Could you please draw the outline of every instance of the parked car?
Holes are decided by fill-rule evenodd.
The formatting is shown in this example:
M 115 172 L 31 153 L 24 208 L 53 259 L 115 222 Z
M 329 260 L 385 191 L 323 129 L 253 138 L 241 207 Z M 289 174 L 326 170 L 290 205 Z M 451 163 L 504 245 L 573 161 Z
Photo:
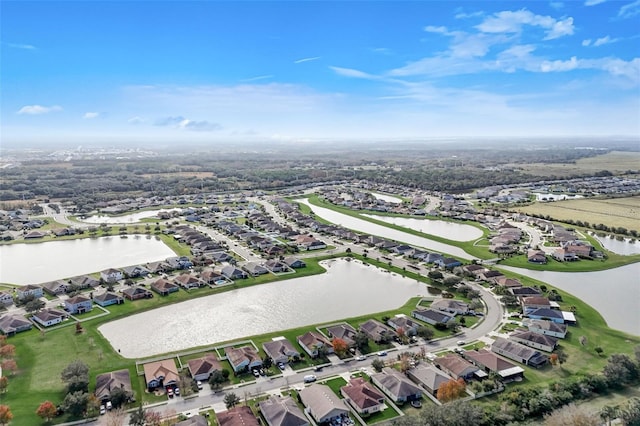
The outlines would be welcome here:
M 323 369 L 323 367 L 321 366 L 316 366 L 314 369 L 314 371 L 322 371 Z
M 366 359 L 367 358 L 363 355 L 362 355 L 355 357 L 355 360 L 358 361 L 362 361 Z
M 380 351 L 376 354 L 381 357 L 382 357 L 387 355 L 387 351 Z
M 259 377 L 260 376 L 259 371 L 260 370 L 255 369 L 253 371 L 252 369 L 252 373 L 255 377 Z
M 99 411 L 100 415 L 104 415 L 106 412 L 105 405 L 100 405 L 100 407 Z
M 458 342 L 457 340 L 457 345 L 462 346 L 466 344 L 467 343 L 463 340 L 459 340 Z
M 303 379 L 305 383 L 310 383 L 316 381 L 316 376 L 314 375 L 305 375 Z
M 172 388 L 167 388 L 166 391 L 166 393 L 169 398 L 173 398 L 174 395 L 173 390 Z
M 279 362 L 278 367 L 280 370 L 285 370 L 286 366 L 284 363 L 280 363 Z
M 199 380 L 196 382 L 198 390 L 202 390 L 203 389 L 203 385 L 201 381 Z
M 112 405 L 111 401 L 107 401 L 106 404 L 106 408 L 107 410 L 111 410 L 112 409 Z
M 180 389 L 177 387 L 175 387 L 174 390 L 174 394 L 177 396 L 181 395 L 180 394 Z

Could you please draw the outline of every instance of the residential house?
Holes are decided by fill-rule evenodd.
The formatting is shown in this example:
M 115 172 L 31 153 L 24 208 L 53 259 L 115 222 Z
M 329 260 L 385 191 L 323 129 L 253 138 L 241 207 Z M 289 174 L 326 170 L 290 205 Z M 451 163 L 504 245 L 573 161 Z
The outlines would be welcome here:
M 175 424 L 174 426 L 210 426 L 209 422 L 206 417 L 205 417 L 201 415 L 194 415 L 194 416 L 186 419 Z
M 330 424 L 335 421 L 343 419 L 349 415 L 349 409 L 345 404 L 328 386 L 320 384 L 314 384 L 299 391 L 300 399 L 306 408 L 306 410 L 318 424 Z
M 79 314 L 91 311 L 92 309 L 92 300 L 82 295 L 78 295 L 65 300 L 64 303 L 65 310 L 72 314 Z
M 65 281 L 61 280 L 57 280 L 55 281 L 49 282 L 42 284 L 44 291 L 51 295 L 58 296 L 66 293 L 71 289 L 71 284 Z
M 233 258 L 228 253 L 222 252 L 215 252 L 210 255 L 210 256 L 215 262 L 219 263 L 228 262 L 232 260 Z
M 302 260 L 295 257 L 285 257 L 283 261 L 286 264 L 291 268 L 295 269 L 302 268 L 306 267 L 306 263 Z
M 430 309 L 442 311 L 460 315 L 465 315 L 469 313 L 469 305 L 463 301 L 451 299 L 442 298 L 434 301 L 430 304 Z
M 463 358 L 456 354 L 450 353 L 448 354 L 437 358 L 433 361 L 439 368 L 455 379 L 461 378 L 465 380 L 470 380 L 475 377 L 477 377 L 478 368 Z
M 273 341 L 263 343 L 263 349 L 267 356 L 271 358 L 274 363 L 288 363 L 290 358 L 299 358 L 300 354 L 295 348 L 291 342 L 284 338 L 281 338 Z
M 123 369 L 98 375 L 96 378 L 96 389 L 94 393 L 97 399 L 104 403 L 105 402 L 111 400 L 111 392 L 116 389 L 121 389 L 128 395 L 130 400 L 133 396 L 133 391 L 130 378 L 129 370 Z
M 387 323 L 397 334 L 400 329 L 404 331 L 405 335 L 409 336 L 413 336 L 417 335 L 418 328 L 422 325 L 403 314 L 399 314 L 389 319 Z
M 421 399 L 422 395 L 421 389 L 400 372 L 388 367 L 384 367 L 382 372 L 371 376 L 372 382 L 377 386 L 396 403 L 403 403 Z
M 395 331 L 374 319 L 369 320 L 360 324 L 359 329 L 366 335 L 375 342 L 390 342 L 397 334 Z
M 247 345 L 238 348 L 228 347 L 224 347 L 225 354 L 232 368 L 235 373 L 241 372 L 247 370 L 258 368 L 262 366 L 262 360 L 259 355 L 257 350 L 252 346 Z
M 227 265 L 223 267 L 222 267 L 221 271 L 220 271 L 222 275 L 231 280 L 244 279 L 248 277 L 247 273 L 236 267 L 232 265 Z
M 19 332 L 26 331 L 32 328 L 32 323 L 26 319 L 22 316 L 18 315 L 5 315 L 0 318 L 0 333 L 6 336 L 12 336 Z
M 522 287 L 522 283 L 518 280 L 513 278 L 509 278 L 504 276 L 499 276 L 501 277 L 498 277 L 494 280 L 497 285 L 510 289 Z
M 552 253 L 552 257 L 556 260 L 561 262 L 568 261 L 575 261 L 579 260 L 579 256 L 575 253 L 568 250 L 569 249 L 562 248 L 558 248 Z
M 310 356 L 314 358 L 318 356 L 320 348 L 324 348 L 327 354 L 333 353 L 333 347 L 330 341 L 325 337 L 318 332 L 310 331 L 301 336 L 297 336 L 297 341 L 301 346 Z
M 530 311 L 524 314 L 531 319 L 542 320 L 549 320 L 561 324 L 565 324 L 565 319 L 562 312 L 558 310 L 546 308 L 541 309 L 536 309 Z
M 216 413 L 217 424 L 220 426 L 260 426 L 260 423 L 253 413 L 250 407 L 246 406 L 236 406 L 223 412 Z
M 165 387 L 175 385 L 179 382 L 179 374 L 174 359 L 172 358 L 143 364 L 143 367 L 146 385 L 149 390 L 151 391 L 157 388 Z
M 181 274 L 174 279 L 174 283 L 180 287 L 185 289 L 198 288 L 203 287 L 205 284 L 201 279 L 188 273 L 184 274 Z
M 342 340 L 350 347 L 355 346 L 355 336 L 357 333 L 353 327 L 347 323 L 339 324 L 327 327 L 327 333 L 330 338 L 337 338 Z
M 219 273 L 211 269 L 203 270 L 200 274 L 200 279 L 207 284 L 215 284 L 221 281 L 226 281 L 224 277 Z
M 115 304 L 119 304 L 124 303 L 124 298 L 114 293 L 106 292 L 101 294 L 94 296 L 93 301 L 100 306 L 104 307 Z
M 372 385 L 362 378 L 355 378 L 350 380 L 348 384 L 340 388 L 340 392 L 345 399 L 355 410 L 359 415 L 366 415 L 377 412 L 382 410 L 384 406 L 384 395 Z
M 0 305 L 7 306 L 13 304 L 13 297 L 10 293 L 2 291 L 0 291 Z
M 117 269 L 111 268 L 100 272 L 100 276 L 103 281 L 107 283 L 114 283 L 120 280 L 124 279 L 124 275 L 122 271 L 121 271 Z
M 220 362 L 214 354 L 206 354 L 205 356 L 200 358 L 194 359 L 188 361 L 188 368 L 191 375 L 194 380 L 207 381 L 211 375 L 215 371 L 222 371 L 222 367 Z
M 447 314 L 442 311 L 431 309 L 423 309 L 419 308 L 411 312 L 411 316 L 417 319 L 425 322 L 429 324 L 434 325 L 438 323 L 447 323 L 454 320 L 456 314 Z
M 38 298 L 43 297 L 43 290 L 42 286 L 30 284 L 16 288 L 16 295 L 17 299 L 21 301 L 29 297 Z
M 540 264 L 546 264 L 547 262 L 547 258 L 545 252 L 541 250 L 531 249 L 527 251 L 527 261 L 531 263 Z
M 539 296 L 529 296 L 521 298 L 521 304 L 523 311 L 525 315 L 530 312 L 539 309 L 549 309 L 552 307 L 550 301 L 547 297 Z
M 45 327 L 47 327 L 61 323 L 65 319 L 70 315 L 67 312 L 56 309 L 50 308 L 45 308 L 33 314 L 32 319 L 36 322 Z
M 124 289 L 122 292 L 124 297 L 130 300 L 135 300 L 147 298 L 152 298 L 153 294 L 148 290 L 144 288 L 138 286 L 134 286 Z
M 160 278 L 151 284 L 151 289 L 157 293 L 163 296 L 167 296 L 171 293 L 179 291 L 179 286 L 163 278 Z
M 289 270 L 289 268 L 286 263 L 282 261 L 274 259 L 271 259 L 266 261 L 264 266 L 271 272 L 274 273 L 278 273 L 285 272 Z
M 146 276 L 152 272 L 147 268 L 141 265 L 134 265 L 132 266 L 124 267 L 122 270 L 124 274 L 127 278 L 133 278 L 142 277 Z
M 565 339 L 567 332 L 567 325 L 554 322 L 553 321 L 545 320 L 525 319 L 523 323 L 530 331 L 541 334 L 558 338 Z
M 516 342 L 512 340 L 499 337 L 495 340 L 491 346 L 491 351 L 520 363 L 537 368 L 542 366 L 547 363 L 548 357 L 529 347 Z
M 255 262 L 248 262 L 242 266 L 242 269 L 248 273 L 250 275 L 255 277 L 261 275 L 266 274 L 270 271 L 265 267 Z
M 518 297 L 541 296 L 542 294 L 541 290 L 535 287 L 527 287 L 529 286 L 525 287 L 513 288 L 509 289 L 512 294 L 517 297 Z
M 170 257 L 164 260 L 169 266 L 173 270 L 179 270 L 191 268 L 193 264 L 188 257 L 184 256 L 176 257 Z
M 261 413 L 269 426 L 309 426 L 310 424 L 302 411 L 291 397 L 277 397 L 272 395 L 266 400 L 262 401 L 258 404 Z
M 443 257 L 443 258 L 435 260 L 434 263 L 435 264 L 443 268 L 450 270 L 457 266 L 461 266 L 463 264 L 458 260 L 453 258 Z
M 163 261 L 159 261 L 155 262 L 151 262 L 146 264 L 146 268 L 151 272 L 149 273 L 158 274 L 168 272 L 172 270 L 172 268 L 167 262 Z
M 556 347 L 558 342 L 556 338 L 542 334 L 536 333 L 532 331 L 522 331 L 516 330 L 508 337 L 512 340 L 530 347 L 548 352 L 552 352 Z
M 515 365 L 494 353 L 484 349 L 466 351 L 464 354 L 465 358 L 478 367 L 487 374 L 492 373 L 498 374 L 504 382 L 507 382 L 523 378 L 525 370 L 521 367 Z
M 491 283 L 496 283 L 497 279 L 504 276 L 505 275 L 500 272 L 495 270 L 486 270 L 479 275 L 479 278 L 484 281 Z
M 426 390 L 430 394 L 437 398 L 437 392 L 441 384 L 451 381 L 451 377 L 446 375 L 435 367 L 431 365 L 425 365 L 421 364 L 407 371 L 407 376 Z

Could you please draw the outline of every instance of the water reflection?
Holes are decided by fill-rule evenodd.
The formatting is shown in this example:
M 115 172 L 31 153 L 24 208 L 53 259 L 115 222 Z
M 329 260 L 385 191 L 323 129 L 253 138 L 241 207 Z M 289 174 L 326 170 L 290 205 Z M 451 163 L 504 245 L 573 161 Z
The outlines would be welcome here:
M 365 214 L 368 217 L 421 232 L 445 238 L 456 241 L 472 241 L 480 238 L 484 235 L 481 230 L 471 225 L 456 223 L 439 220 L 435 220 L 411 218 L 384 216 Z

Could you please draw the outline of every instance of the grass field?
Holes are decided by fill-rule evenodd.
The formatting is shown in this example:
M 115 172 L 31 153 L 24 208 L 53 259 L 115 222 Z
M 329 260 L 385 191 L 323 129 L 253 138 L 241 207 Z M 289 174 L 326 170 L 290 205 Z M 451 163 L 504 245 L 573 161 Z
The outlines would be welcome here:
M 553 164 L 543 163 L 519 164 L 512 164 L 511 166 L 536 176 L 554 176 L 561 177 L 573 175 L 577 175 L 592 174 L 599 171 L 607 170 L 614 174 L 620 174 L 629 170 L 638 171 L 640 162 L 640 152 L 625 152 L 613 151 L 602 155 L 588 158 L 580 159 L 573 164 L 567 164 L 557 163 Z
M 640 196 L 620 198 L 597 198 L 566 200 L 553 202 L 537 203 L 527 206 L 514 209 L 519 212 L 527 214 L 547 215 L 556 220 L 561 221 L 572 220 L 586 222 L 592 224 L 603 224 L 610 227 L 622 227 L 627 229 L 640 231 Z

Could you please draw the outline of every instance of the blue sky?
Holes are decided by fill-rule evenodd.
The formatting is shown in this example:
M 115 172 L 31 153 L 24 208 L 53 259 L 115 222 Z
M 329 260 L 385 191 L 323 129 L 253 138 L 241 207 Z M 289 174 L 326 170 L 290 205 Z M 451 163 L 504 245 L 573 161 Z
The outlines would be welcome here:
M 616 1 L 589 0 L 583 1 L 501 1 L 339 2 L 309 1 L 268 2 L 108 1 L 1 1 L 1 100 L 2 139 L 14 143 L 61 141 L 74 142 L 144 140 L 191 141 L 359 139 L 464 137 L 473 136 L 640 136 L 640 0 Z

